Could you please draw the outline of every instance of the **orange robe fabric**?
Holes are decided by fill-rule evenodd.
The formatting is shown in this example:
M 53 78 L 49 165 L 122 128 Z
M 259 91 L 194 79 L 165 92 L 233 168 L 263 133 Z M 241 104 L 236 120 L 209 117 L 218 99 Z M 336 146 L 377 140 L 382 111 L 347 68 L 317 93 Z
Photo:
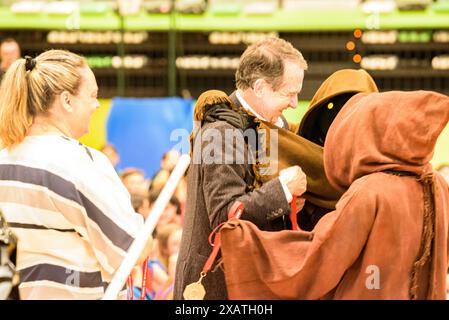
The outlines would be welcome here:
M 431 91 L 400 92 L 393 91 L 384 93 L 358 94 L 349 100 L 340 112 L 329 130 L 324 148 L 324 161 L 327 178 L 334 187 L 345 192 L 337 204 L 336 210 L 324 216 L 311 232 L 295 231 L 263 232 L 249 222 L 232 220 L 221 229 L 222 251 L 226 282 L 230 299 L 446 299 L 446 274 L 448 266 L 449 193 L 447 184 L 439 174 L 433 171 L 430 163 L 437 138 L 449 120 L 449 97 Z M 402 171 L 412 175 L 400 176 L 384 170 Z

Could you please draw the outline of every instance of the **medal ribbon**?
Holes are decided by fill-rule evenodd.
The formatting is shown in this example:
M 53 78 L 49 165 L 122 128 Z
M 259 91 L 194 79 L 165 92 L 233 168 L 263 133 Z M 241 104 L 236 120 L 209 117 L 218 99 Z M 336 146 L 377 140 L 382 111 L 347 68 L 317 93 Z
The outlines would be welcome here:
M 142 271 L 143 273 L 142 278 L 141 291 L 140 300 L 145 300 L 146 293 L 148 289 L 147 286 L 147 281 L 146 283 L 148 268 L 148 263 L 149 257 L 147 257 L 143 263 L 142 266 Z M 128 278 L 127 283 L 129 291 L 129 300 L 134 300 L 133 279 L 132 273 Z
M 297 220 L 297 196 L 295 195 L 293 195 L 291 205 L 291 212 L 289 216 L 292 224 L 292 230 L 301 230 L 298 225 Z

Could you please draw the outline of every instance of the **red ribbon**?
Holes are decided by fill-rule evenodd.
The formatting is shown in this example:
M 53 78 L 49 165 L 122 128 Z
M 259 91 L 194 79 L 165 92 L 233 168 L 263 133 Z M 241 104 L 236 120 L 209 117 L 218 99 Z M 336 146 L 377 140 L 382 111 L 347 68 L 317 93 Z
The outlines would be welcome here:
M 208 240 L 213 249 L 211 253 L 202 270 L 202 274 L 206 274 L 211 269 L 212 265 L 216 258 L 220 249 L 221 245 L 221 240 L 219 230 L 225 223 L 221 223 L 215 228 L 209 236 Z M 240 219 L 241 216 L 244 210 L 244 205 L 241 201 L 236 201 L 229 210 L 228 215 L 228 221 L 233 218 Z
M 289 216 L 292 224 L 292 230 L 301 230 L 298 225 L 297 220 L 297 196 L 295 195 L 294 194 L 292 199 L 291 206 L 291 212 Z
M 146 293 L 148 289 L 147 286 L 147 281 L 146 283 L 148 268 L 148 263 L 149 257 L 147 257 L 144 262 L 142 266 L 142 273 L 143 271 L 142 280 L 141 291 L 140 300 L 145 300 Z M 129 292 L 129 300 L 134 300 L 133 281 L 134 283 L 132 274 L 130 274 L 127 281 Z M 151 286 L 149 289 L 151 290 Z

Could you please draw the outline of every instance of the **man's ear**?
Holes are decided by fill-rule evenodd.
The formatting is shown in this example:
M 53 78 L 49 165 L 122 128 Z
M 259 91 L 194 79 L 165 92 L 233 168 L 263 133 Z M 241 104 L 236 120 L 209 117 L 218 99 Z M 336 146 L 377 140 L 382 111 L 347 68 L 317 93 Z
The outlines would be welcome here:
M 255 95 L 259 98 L 260 98 L 263 96 L 265 85 L 266 87 L 267 83 L 264 79 L 258 79 L 254 82 L 253 86 L 253 90 Z
M 73 107 L 71 103 L 72 96 L 71 95 L 68 91 L 63 91 L 60 95 L 59 97 L 62 108 L 68 112 L 73 112 Z

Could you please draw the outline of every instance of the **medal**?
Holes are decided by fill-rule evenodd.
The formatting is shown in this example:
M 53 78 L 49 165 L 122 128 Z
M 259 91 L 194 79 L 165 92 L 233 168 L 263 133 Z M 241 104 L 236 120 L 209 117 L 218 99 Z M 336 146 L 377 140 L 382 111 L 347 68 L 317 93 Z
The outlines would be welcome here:
M 211 268 L 216 258 L 221 246 L 220 234 L 218 232 L 224 223 L 222 223 L 216 227 L 209 236 L 209 244 L 213 247 L 212 251 L 205 264 L 200 274 L 200 279 L 196 282 L 190 284 L 185 287 L 183 294 L 184 300 L 203 300 L 205 296 L 206 292 L 205 288 L 201 283 L 202 279 L 207 275 L 207 273 Z M 235 218 L 239 219 L 243 212 L 244 206 L 240 201 L 236 201 L 231 208 L 228 214 L 228 220 Z
M 192 283 L 187 286 L 186 287 L 183 293 L 183 296 L 185 300 L 203 300 L 206 293 L 204 286 L 201 283 L 202 279 L 204 278 L 206 274 L 202 271 L 200 274 L 200 279 L 196 282 Z

